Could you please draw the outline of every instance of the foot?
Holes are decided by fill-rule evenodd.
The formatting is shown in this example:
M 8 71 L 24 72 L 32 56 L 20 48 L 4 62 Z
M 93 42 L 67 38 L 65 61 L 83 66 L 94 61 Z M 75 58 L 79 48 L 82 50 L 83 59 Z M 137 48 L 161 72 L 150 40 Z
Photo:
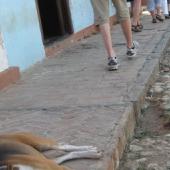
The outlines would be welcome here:
M 170 16 L 169 15 L 165 15 L 165 19 L 170 19 Z
M 131 48 L 127 48 L 127 55 L 129 59 L 135 58 L 139 47 L 139 43 L 137 41 L 133 41 L 132 47 Z
M 143 30 L 137 25 L 132 25 L 132 31 L 135 32 L 141 32 Z
M 156 18 L 153 18 L 152 21 L 152 23 L 157 23 L 157 22 Z
M 143 25 L 141 23 L 137 25 L 142 31 L 143 29 Z
M 118 70 L 118 64 L 116 56 L 115 58 L 109 57 L 108 60 L 108 70 L 111 71 Z
M 162 15 L 158 15 L 157 13 L 156 18 L 156 19 L 162 22 L 164 21 L 164 19 Z

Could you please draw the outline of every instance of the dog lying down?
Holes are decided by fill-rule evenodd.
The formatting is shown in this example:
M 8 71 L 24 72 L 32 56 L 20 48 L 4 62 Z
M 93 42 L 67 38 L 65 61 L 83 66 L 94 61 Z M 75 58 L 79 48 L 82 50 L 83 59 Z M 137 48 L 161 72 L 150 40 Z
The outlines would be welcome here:
M 58 164 L 60 164 L 68 160 L 83 158 L 98 159 L 102 156 L 101 152 L 98 152 L 97 148 L 92 146 L 77 146 L 57 143 L 53 140 L 33 135 L 34 134 L 28 133 L 16 133 L 14 134 L 6 134 L 0 135 L 0 170 L 68 170 L 70 169 L 66 167 Z M 49 159 L 47 155 L 44 153 L 48 153 L 49 150 L 61 151 L 65 151 L 65 154 L 57 158 Z

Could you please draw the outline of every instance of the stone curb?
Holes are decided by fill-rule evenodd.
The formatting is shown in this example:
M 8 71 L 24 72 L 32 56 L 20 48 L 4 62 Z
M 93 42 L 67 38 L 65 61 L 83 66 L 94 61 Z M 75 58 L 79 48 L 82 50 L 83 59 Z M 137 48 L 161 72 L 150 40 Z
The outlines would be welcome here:
M 119 162 L 123 155 L 124 150 L 127 144 L 129 139 L 133 136 L 136 123 L 140 114 L 142 105 L 143 105 L 146 94 L 148 89 L 150 85 L 152 85 L 159 71 L 159 64 L 167 47 L 169 43 L 170 39 L 169 31 L 169 27 L 168 30 L 163 34 L 164 35 L 159 37 L 159 41 L 157 40 L 158 44 L 154 47 L 152 49 L 152 53 L 147 56 L 147 60 L 142 67 L 139 74 L 135 81 L 135 82 L 129 89 L 129 94 L 125 100 L 126 101 L 127 100 L 132 102 L 125 111 L 120 121 L 120 122 L 115 131 L 115 135 L 114 135 L 112 140 L 113 142 L 109 144 L 108 148 L 112 148 L 112 153 L 109 153 L 109 157 L 107 154 L 106 163 L 107 161 L 106 168 L 108 170 L 117 170 L 119 166 Z M 153 41 L 155 41 L 154 38 Z

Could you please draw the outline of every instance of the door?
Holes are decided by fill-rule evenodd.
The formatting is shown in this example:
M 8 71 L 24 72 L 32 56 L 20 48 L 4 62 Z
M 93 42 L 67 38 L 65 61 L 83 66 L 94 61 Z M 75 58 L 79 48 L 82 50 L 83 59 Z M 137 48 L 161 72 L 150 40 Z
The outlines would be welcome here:
M 38 9 L 39 13 L 41 26 L 44 43 L 48 43 L 57 40 L 59 40 L 73 33 L 73 29 L 72 25 L 70 12 L 69 5 L 69 0 L 37 0 Z

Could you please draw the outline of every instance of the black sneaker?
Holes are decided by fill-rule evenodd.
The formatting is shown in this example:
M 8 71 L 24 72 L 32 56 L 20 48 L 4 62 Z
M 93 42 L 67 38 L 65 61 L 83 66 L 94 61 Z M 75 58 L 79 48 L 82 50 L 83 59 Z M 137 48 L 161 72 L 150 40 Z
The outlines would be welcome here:
M 170 16 L 166 14 L 165 17 L 165 19 L 170 19 Z
M 118 70 L 118 65 L 117 58 L 115 58 L 109 57 L 108 60 L 108 70 L 111 71 Z
M 127 55 L 129 59 L 135 58 L 139 47 L 139 43 L 137 41 L 133 41 L 133 45 L 132 48 L 127 48 Z
M 164 19 L 162 15 L 158 15 L 157 13 L 156 18 L 156 19 L 162 22 L 164 21 Z
M 153 18 L 152 21 L 152 23 L 157 23 L 157 22 L 156 18 Z

